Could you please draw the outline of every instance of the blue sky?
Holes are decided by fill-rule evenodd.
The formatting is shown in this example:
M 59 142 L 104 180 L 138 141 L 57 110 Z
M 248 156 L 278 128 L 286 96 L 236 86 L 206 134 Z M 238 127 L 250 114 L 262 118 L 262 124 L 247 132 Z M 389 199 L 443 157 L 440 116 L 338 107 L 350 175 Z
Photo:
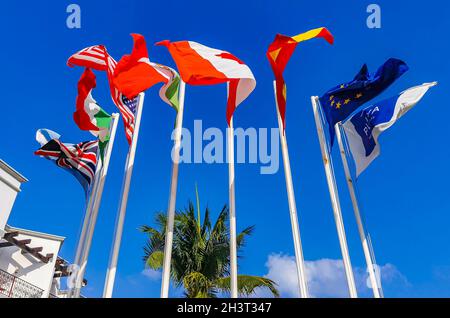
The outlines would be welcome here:
M 76 1 L 81 7 L 81 30 L 66 28 L 66 8 L 70 1 L 46 1 L 23 4 L 10 2 L 3 5 L 4 13 L 0 25 L 4 47 L 0 54 L 3 75 L 0 79 L 0 86 L 4 97 L 3 122 L 4 137 L 0 139 L 0 156 L 29 179 L 17 201 L 9 221 L 11 225 L 61 235 L 67 237 L 61 252 L 63 257 L 72 260 L 84 212 L 83 191 L 74 178 L 32 154 L 37 147 L 34 137 L 36 129 L 48 128 L 59 132 L 66 143 L 91 139 L 90 133 L 78 130 L 72 119 L 76 95 L 76 84 L 82 70 L 68 68 L 65 63 L 72 53 L 89 45 L 104 44 L 116 59 L 132 50 L 131 31 L 143 34 L 148 41 L 151 61 L 175 66 L 166 49 L 151 44 L 160 40 L 191 40 L 232 52 L 249 65 L 257 80 L 257 88 L 235 113 L 235 127 L 277 127 L 272 86 L 273 75 L 265 55 L 267 47 L 277 33 L 292 35 L 320 26 L 326 26 L 335 35 L 335 44 L 331 46 L 319 40 L 300 44 L 287 67 L 285 78 L 288 86 L 287 133 L 305 257 L 319 274 L 314 282 L 317 296 L 342 295 L 343 280 L 329 281 L 322 277 L 323 265 L 341 275 L 342 269 L 337 261 L 341 257 L 309 98 L 353 77 L 364 62 L 373 71 L 389 57 L 402 58 L 410 67 L 409 71 L 376 100 L 388 97 L 412 86 L 431 81 L 440 81 L 417 106 L 381 137 L 382 154 L 358 180 L 362 206 L 378 262 L 385 270 L 385 296 L 390 297 L 450 297 L 449 211 L 448 190 L 450 151 L 448 144 L 448 96 L 450 72 L 448 32 L 450 24 L 447 14 L 450 4 L 443 1 L 376 1 L 382 8 L 382 29 L 368 29 L 366 8 L 372 1 L 231 1 L 223 2 L 174 0 L 166 2 L 130 1 Z M 159 273 L 143 272 L 142 249 L 146 238 L 136 229 L 143 224 L 152 224 L 154 213 L 167 208 L 171 168 L 171 133 L 176 113 L 159 99 L 157 87 L 147 92 L 114 295 L 118 297 L 159 297 Z M 259 175 L 260 165 L 241 164 L 236 167 L 236 204 L 238 228 L 254 224 L 256 229 L 238 266 L 241 273 L 279 277 L 279 271 L 292 265 L 293 248 L 283 169 L 273 175 Z M 89 284 L 84 293 L 92 297 L 101 296 L 128 146 L 120 123 L 87 272 Z M 177 207 L 182 209 L 195 194 L 194 185 L 198 183 L 203 208 L 208 205 L 215 215 L 228 200 L 228 170 L 226 165 L 188 164 L 180 167 Z M 224 85 L 186 88 L 185 127 L 192 129 L 194 120 L 202 118 L 204 127 L 225 128 L 226 89 Z M 333 153 L 351 257 L 358 277 L 363 275 L 365 263 L 337 151 Z M 103 73 L 98 75 L 98 87 L 93 96 L 107 111 L 115 112 Z M 287 274 L 278 281 L 284 296 L 295 296 L 294 288 L 285 287 L 296 280 Z M 360 294 L 371 295 L 362 283 Z

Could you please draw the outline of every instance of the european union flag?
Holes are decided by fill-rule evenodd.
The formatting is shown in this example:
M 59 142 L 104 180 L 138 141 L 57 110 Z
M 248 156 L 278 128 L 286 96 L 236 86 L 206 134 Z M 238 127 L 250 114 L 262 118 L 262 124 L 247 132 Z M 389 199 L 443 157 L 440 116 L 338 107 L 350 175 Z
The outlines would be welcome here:
M 409 69 L 405 62 L 394 58 L 390 58 L 380 67 L 374 75 L 368 73 L 367 65 L 363 65 L 362 69 L 351 82 L 345 83 L 337 86 L 331 89 L 320 98 L 320 103 L 329 126 L 330 140 L 331 147 L 334 141 L 334 128 L 335 124 L 346 119 L 354 111 L 362 105 L 377 96 L 393 83 L 397 79 Z

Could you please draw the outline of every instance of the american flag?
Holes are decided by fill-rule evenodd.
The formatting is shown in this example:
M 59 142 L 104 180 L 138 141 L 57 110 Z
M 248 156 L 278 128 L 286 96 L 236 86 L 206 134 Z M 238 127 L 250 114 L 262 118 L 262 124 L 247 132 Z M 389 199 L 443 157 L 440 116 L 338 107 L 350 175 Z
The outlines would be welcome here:
M 82 66 L 102 71 L 107 71 L 107 62 L 106 58 L 107 54 L 106 48 L 102 45 L 94 45 L 96 46 L 91 46 L 84 49 L 76 53 L 70 57 L 67 63 L 69 67 L 78 66 Z
M 35 154 L 46 158 L 55 162 L 57 166 L 64 169 L 76 177 L 85 190 L 86 195 L 88 194 L 94 181 L 98 160 L 98 140 L 94 141 L 82 142 L 78 144 L 67 144 L 63 143 L 58 139 L 52 139 L 35 152 Z
M 72 67 L 75 66 L 80 66 L 102 71 L 106 71 L 109 82 L 112 100 L 119 110 L 122 116 L 125 128 L 126 137 L 129 144 L 131 144 L 132 137 L 134 132 L 135 120 L 135 114 L 138 98 L 137 97 L 130 101 L 116 88 L 113 82 L 113 77 L 117 62 L 109 54 L 103 45 L 96 45 L 84 49 L 76 53 L 70 57 L 67 64 Z
M 138 100 L 138 97 L 136 97 L 132 100 L 128 100 L 115 86 L 113 83 L 113 77 L 114 73 L 117 63 L 112 57 L 108 55 L 107 60 L 108 69 L 107 70 L 111 93 L 112 98 L 115 104 L 119 109 L 121 113 L 125 128 L 126 138 L 131 146 L 132 137 L 134 132 L 135 120 L 135 113 Z

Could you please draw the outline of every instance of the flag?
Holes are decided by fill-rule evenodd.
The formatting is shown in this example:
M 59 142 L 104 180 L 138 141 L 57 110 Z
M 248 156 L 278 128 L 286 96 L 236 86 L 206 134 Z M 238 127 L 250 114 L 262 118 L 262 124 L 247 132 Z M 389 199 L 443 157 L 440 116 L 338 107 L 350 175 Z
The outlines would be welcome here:
M 36 151 L 35 155 L 41 156 L 54 162 L 57 166 L 62 168 L 75 176 L 84 189 L 86 195 L 87 197 L 95 178 L 95 175 L 98 162 L 97 158 L 98 144 L 98 140 L 94 141 L 82 142 L 78 144 L 66 144 L 59 141 L 60 135 L 50 130 L 44 129 L 39 129 L 36 134 L 36 139 L 42 147 Z
M 438 83 L 434 82 L 432 83 L 426 83 L 409 89 L 394 97 L 364 108 L 353 115 L 343 123 L 343 129 L 348 142 L 350 152 L 354 160 L 356 168 L 356 176 L 359 176 L 380 153 L 380 147 L 378 143 L 378 138 L 381 133 L 389 128 L 401 117 L 421 100 L 430 87 L 434 86 Z
M 70 57 L 67 63 L 70 67 L 78 66 L 82 66 L 93 69 L 101 71 L 107 71 L 107 62 L 106 58 L 107 54 L 106 48 L 102 45 L 94 45 L 96 46 L 91 46 L 84 49 L 76 53 Z
M 173 108 L 178 109 L 178 92 L 180 80 L 178 73 L 170 67 L 150 62 L 146 45 L 145 38 L 139 34 L 131 34 L 134 41 L 134 46 L 131 55 L 125 55 L 118 63 L 113 74 L 114 80 L 114 86 L 129 99 L 132 99 L 142 92 L 154 85 L 161 82 L 164 83 L 160 91 L 161 98 Z
M 167 47 L 177 66 L 183 81 L 192 85 L 210 85 L 214 84 L 227 83 L 228 89 L 227 111 L 226 113 L 228 124 L 230 124 L 231 119 L 237 106 L 245 100 L 255 88 L 256 82 L 250 68 L 235 56 L 228 52 L 208 47 L 198 43 L 190 41 L 171 42 L 167 40 L 157 43 L 157 45 L 162 45 Z
M 398 59 L 390 58 L 379 68 L 375 74 L 369 74 L 367 66 L 365 64 L 353 80 L 347 83 L 341 84 L 327 91 L 319 100 L 329 126 L 330 144 L 332 147 L 334 139 L 334 128 L 335 124 L 346 119 L 349 115 L 362 105 L 380 94 L 396 80 L 408 70 L 406 63 Z
M 76 125 L 82 130 L 89 130 L 93 135 L 98 137 L 100 142 L 99 143 L 101 157 L 103 160 L 104 150 L 110 138 L 109 132 L 111 121 L 111 116 L 102 109 L 92 97 L 92 91 L 96 86 L 96 75 L 88 68 L 86 68 L 78 83 L 78 95 L 76 101 L 76 110 L 73 115 Z
M 266 54 L 268 58 L 275 76 L 276 86 L 276 97 L 281 118 L 282 118 L 283 128 L 285 128 L 286 97 L 286 85 L 283 77 L 283 73 L 289 60 L 295 49 L 298 43 L 315 38 L 324 38 L 328 43 L 333 44 L 334 40 L 333 36 L 326 28 L 322 27 L 305 32 L 292 37 L 279 34 L 277 34 L 274 41 L 270 45 Z
M 107 72 L 108 81 L 109 81 L 111 97 L 114 103 L 119 110 L 123 119 L 126 137 L 129 144 L 131 145 L 132 137 L 134 132 L 135 116 L 135 106 L 133 109 L 133 105 L 137 105 L 137 101 L 138 97 L 130 100 L 125 97 L 117 88 L 113 83 L 113 77 L 117 62 L 109 54 L 104 46 L 100 45 L 91 46 L 76 53 L 70 57 L 67 63 L 70 67 L 78 66 L 85 67 Z M 95 58 L 91 56 L 93 54 Z

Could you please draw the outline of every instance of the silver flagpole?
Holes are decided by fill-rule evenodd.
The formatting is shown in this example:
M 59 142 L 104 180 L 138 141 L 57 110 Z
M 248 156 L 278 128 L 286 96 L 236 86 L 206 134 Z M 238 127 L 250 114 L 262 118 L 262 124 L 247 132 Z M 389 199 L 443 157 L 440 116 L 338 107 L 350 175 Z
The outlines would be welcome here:
M 230 239 L 230 258 L 231 298 L 238 298 L 238 291 L 237 268 L 237 238 L 235 207 L 235 180 L 234 157 L 234 137 L 233 118 L 231 118 L 229 126 L 227 130 L 228 134 L 227 150 L 229 171 L 229 205 Z
M 101 169 L 101 165 L 97 165 L 94 180 L 90 194 L 88 200 L 84 218 L 82 227 L 80 235 L 77 246 L 76 253 L 73 264 L 77 267 L 74 273 L 71 273 L 71 275 L 75 275 L 74 278 L 74 286 L 69 286 L 68 298 L 76 297 L 76 290 L 78 286 L 78 279 L 81 263 L 81 257 L 84 251 L 86 242 L 86 237 L 88 229 L 90 225 L 91 217 L 96 195 L 98 187 L 100 173 Z
M 281 116 L 279 110 L 277 99 L 276 85 L 276 81 L 273 82 L 275 99 L 280 135 L 280 139 L 282 147 L 282 152 L 285 174 L 287 192 L 293 238 L 296 261 L 298 284 L 301 298 L 308 298 L 308 290 L 306 273 L 302 248 L 299 225 L 298 222 L 297 210 L 294 191 L 290 163 L 288 147 L 286 134 L 285 134 Z
M 80 267 L 78 275 L 74 297 L 79 298 L 81 291 L 83 279 L 85 274 L 92 241 L 97 219 L 99 208 L 101 203 L 104 186 L 106 179 L 108 171 L 110 159 L 112 152 L 119 118 L 119 114 L 116 113 L 111 115 L 112 119 L 110 126 L 110 130 L 109 133 L 110 139 L 105 150 L 104 159 L 102 163 L 102 168 L 100 172 L 100 177 L 97 188 L 93 207 L 89 222 L 89 227 L 86 234 L 84 251 L 83 252 L 80 259 Z
M 341 135 L 342 129 L 342 124 L 338 123 L 335 127 L 336 135 L 340 150 L 342 160 L 346 177 L 348 187 L 352 202 L 354 212 L 363 249 L 370 281 L 373 292 L 375 298 L 380 298 L 381 296 L 380 289 L 381 291 L 381 283 L 377 278 L 375 270 L 375 265 L 373 257 L 369 245 L 368 237 L 361 215 L 356 192 L 355 186 L 355 182 L 350 172 L 347 157 L 347 152 Z
M 332 205 L 342 254 L 344 266 L 346 274 L 350 297 L 353 298 L 357 298 L 357 292 L 350 258 L 347 243 L 344 224 L 340 205 L 338 191 L 331 159 L 331 155 L 326 140 L 323 125 L 322 113 L 319 104 L 319 100 L 317 96 L 312 96 L 311 98 L 317 131 L 322 154 L 323 162 Z
M 143 108 L 145 94 L 140 92 L 138 104 L 136 110 L 136 118 L 133 136 L 129 151 L 127 157 L 122 188 L 122 194 L 117 217 L 115 230 L 112 251 L 111 249 L 110 259 L 107 271 L 103 294 L 103 298 L 111 298 L 113 291 L 121 242 L 125 218 L 128 198 L 135 157 Z
M 161 291 L 161 298 L 168 298 L 170 283 L 170 278 L 171 262 L 173 239 L 174 220 L 175 218 L 176 201 L 178 178 L 180 155 L 184 111 L 185 89 L 185 84 L 182 80 L 180 83 L 179 100 L 179 107 L 177 115 L 174 146 L 171 183 L 170 190 L 169 204 L 167 214 L 167 224 L 165 242 L 163 267 Z

